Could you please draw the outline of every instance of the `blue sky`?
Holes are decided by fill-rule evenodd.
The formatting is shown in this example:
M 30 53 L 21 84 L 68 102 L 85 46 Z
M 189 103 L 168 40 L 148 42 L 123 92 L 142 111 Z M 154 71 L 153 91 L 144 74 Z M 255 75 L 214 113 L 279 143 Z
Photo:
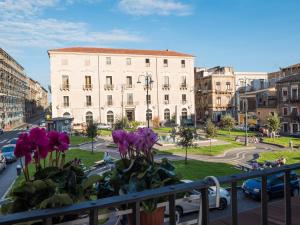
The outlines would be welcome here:
M 0 46 L 13 56 L 25 67 L 27 74 L 40 82 L 46 87 L 49 83 L 49 63 L 47 49 L 71 46 L 86 46 L 149 49 L 170 49 L 192 54 L 196 56 L 196 65 L 210 67 L 218 65 L 224 65 L 234 66 L 237 71 L 274 71 L 281 67 L 300 62 L 300 0 L 295 0 L 0 0 Z

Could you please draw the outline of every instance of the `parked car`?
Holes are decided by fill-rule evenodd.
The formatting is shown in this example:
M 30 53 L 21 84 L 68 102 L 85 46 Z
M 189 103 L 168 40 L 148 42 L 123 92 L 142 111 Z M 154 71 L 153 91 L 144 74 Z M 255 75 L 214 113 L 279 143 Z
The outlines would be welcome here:
M 0 135 L 4 134 L 4 130 L 0 128 Z
M 282 172 L 267 177 L 267 188 L 268 198 L 270 199 L 276 197 L 282 197 L 284 194 L 284 173 Z M 249 179 L 244 182 L 242 186 L 242 189 L 245 195 L 257 200 L 260 200 L 261 194 L 261 178 L 252 178 L 254 179 Z M 293 170 L 290 174 L 291 193 L 293 194 L 298 191 L 299 191 L 299 182 L 296 174 Z
M 16 161 L 16 158 L 14 154 L 14 150 L 16 145 L 14 144 L 7 144 L 9 145 L 4 145 L 1 149 L 2 154 L 5 158 L 7 163 L 13 162 Z
M 97 124 L 97 129 L 111 129 L 111 125 L 102 123 L 98 123 L 100 124 Z
M 243 125 L 238 125 L 234 127 L 234 129 L 239 130 L 245 131 L 246 129 L 246 127 Z M 247 127 L 247 132 L 248 130 L 249 132 L 249 127 Z
M 18 138 L 14 138 L 10 140 L 9 143 L 10 144 L 16 144 L 18 140 Z
M 194 190 L 188 193 L 187 193 L 186 197 L 184 197 L 183 201 L 176 200 L 176 223 L 179 223 L 183 215 L 187 213 L 195 212 L 199 211 L 200 201 L 201 195 L 200 190 Z M 229 206 L 231 201 L 230 193 L 225 189 L 224 188 L 220 188 L 220 200 L 218 209 L 222 210 L 227 208 L 228 204 Z M 211 209 L 215 209 L 216 207 L 216 187 L 214 186 L 208 189 L 209 204 L 209 208 Z M 193 182 L 190 180 L 181 180 L 183 181 L 181 182 L 188 183 Z M 167 206 L 166 209 L 165 214 L 167 215 L 169 214 Z
M 0 171 L 4 170 L 6 167 L 6 160 L 3 154 L 0 152 Z

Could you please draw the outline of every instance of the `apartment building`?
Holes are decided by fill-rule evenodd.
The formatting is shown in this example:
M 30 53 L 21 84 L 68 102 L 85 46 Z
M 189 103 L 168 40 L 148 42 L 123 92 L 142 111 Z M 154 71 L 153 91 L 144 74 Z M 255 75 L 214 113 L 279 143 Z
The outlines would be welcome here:
M 277 71 L 269 73 L 268 74 L 268 79 L 271 86 L 276 86 L 276 82 L 283 78 L 287 76 L 292 75 L 299 73 L 300 73 L 300 63 L 298 63 L 293 65 L 292 65 L 282 68 L 281 67 L 279 71 Z
M 275 115 L 273 114 L 278 113 L 277 108 L 277 93 L 275 87 L 269 87 L 269 88 L 256 91 L 256 114 L 258 122 L 259 125 L 262 126 L 267 125 L 267 118 L 268 118 L 270 114 Z
M 131 121 L 146 122 L 147 101 L 149 104 L 149 109 L 148 114 L 150 121 L 155 117 L 159 117 L 160 121 L 165 122 L 175 117 L 178 124 L 186 119 L 193 118 L 194 112 L 194 56 L 188 54 L 171 51 L 119 49 L 103 48 L 93 48 L 78 47 L 74 48 L 66 48 L 49 50 L 52 97 L 52 117 L 70 117 L 74 118 L 74 123 L 87 123 L 92 121 L 111 124 L 115 122 L 117 118 L 126 117 Z M 149 78 L 149 96 L 146 95 L 147 83 L 147 75 Z
M 281 131 L 284 134 L 296 134 L 300 132 L 300 118 L 299 114 L 300 110 L 300 72 L 293 75 L 287 76 L 277 81 L 276 86 L 277 91 L 278 109 L 279 115 L 281 119 L 282 124 Z
M 221 121 L 221 116 L 228 113 L 233 115 L 234 111 L 234 107 L 235 81 L 234 71 L 232 67 L 215 67 L 210 69 L 200 68 L 195 68 L 195 90 L 198 90 L 195 92 L 196 112 L 197 120 L 204 122 L 208 119 L 212 119 L 212 121 L 217 122 Z
M 26 78 L 23 67 L 6 52 L 0 47 L 0 128 L 6 129 L 10 129 L 18 125 L 23 123 L 24 119 L 25 109 L 25 97 L 28 86 L 27 88 Z

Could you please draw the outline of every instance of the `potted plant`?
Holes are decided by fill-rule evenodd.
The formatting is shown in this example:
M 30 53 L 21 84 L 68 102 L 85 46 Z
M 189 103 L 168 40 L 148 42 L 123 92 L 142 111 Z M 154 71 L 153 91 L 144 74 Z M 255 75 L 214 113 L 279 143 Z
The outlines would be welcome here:
M 22 183 L 12 190 L 10 194 L 12 201 L 2 206 L 1 211 L 5 214 L 37 209 L 60 207 L 82 201 L 89 200 L 93 192 L 93 185 L 99 180 L 100 176 L 93 176 L 87 177 L 84 172 L 78 161 L 74 160 L 69 162 L 65 162 L 67 151 L 69 147 L 69 138 L 67 134 L 54 131 L 47 132 L 41 128 L 32 128 L 29 133 L 23 133 L 19 136 L 14 153 L 16 157 L 20 158 L 20 162 L 25 179 Z M 58 222 L 65 221 L 67 218 L 54 218 L 54 222 Z M 75 218 L 79 215 L 73 215 L 71 219 Z
M 175 173 L 175 169 L 167 159 L 162 159 L 161 162 L 155 162 L 152 148 L 158 142 L 158 136 L 150 128 L 140 128 L 134 132 L 127 132 L 123 130 L 115 130 L 112 134 L 114 143 L 117 144 L 121 159 L 116 162 L 113 170 L 103 175 L 99 183 L 98 194 L 98 198 L 101 198 L 110 196 L 128 194 L 178 183 L 179 179 Z M 140 216 L 141 220 L 140 225 L 162 225 L 164 220 L 164 208 L 157 208 L 157 203 L 164 200 L 162 199 L 151 199 L 141 203 L 144 210 Z M 131 218 L 129 215 L 129 223 L 131 223 Z

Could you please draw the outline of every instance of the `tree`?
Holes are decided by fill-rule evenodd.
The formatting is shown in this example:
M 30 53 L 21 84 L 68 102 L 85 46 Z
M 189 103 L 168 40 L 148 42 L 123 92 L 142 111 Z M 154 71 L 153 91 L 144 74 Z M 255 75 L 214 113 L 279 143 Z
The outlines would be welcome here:
M 212 146 L 211 139 L 217 135 L 217 128 L 213 122 L 212 121 L 208 121 L 206 125 L 206 137 L 210 139 L 210 151 L 212 151 Z
M 180 127 L 179 130 L 178 134 L 180 138 L 179 139 L 178 145 L 182 146 L 182 148 L 185 148 L 185 164 L 187 164 L 187 151 L 189 147 L 193 146 L 193 130 L 187 127 Z
M 158 116 L 155 116 L 152 121 L 153 127 L 155 128 L 159 128 L 160 126 L 160 120 Z
M 87 136 L 92 139 L 92 154 L 94 150 L 94 138 L 96 137 L 97 133 L 97 126 L 92 122 L 90 122 L 87 127 Z
M 233 128 L 235 124 L 235 120 L 230 114 L 226 114 L 226 115 L 222 117 L 221 121 L 224 128 L 228 130 L 230 136 L 230 133 Z
M 270 114 L 269 115 L 267 119 L 267 123 L 270 131 L 273 135 L 274 139 L 275 139 L 275 134 L 279 131 L 281 126 L 280 121 L 280 119 L 277 113 L 274 113 L 274 115 Z

